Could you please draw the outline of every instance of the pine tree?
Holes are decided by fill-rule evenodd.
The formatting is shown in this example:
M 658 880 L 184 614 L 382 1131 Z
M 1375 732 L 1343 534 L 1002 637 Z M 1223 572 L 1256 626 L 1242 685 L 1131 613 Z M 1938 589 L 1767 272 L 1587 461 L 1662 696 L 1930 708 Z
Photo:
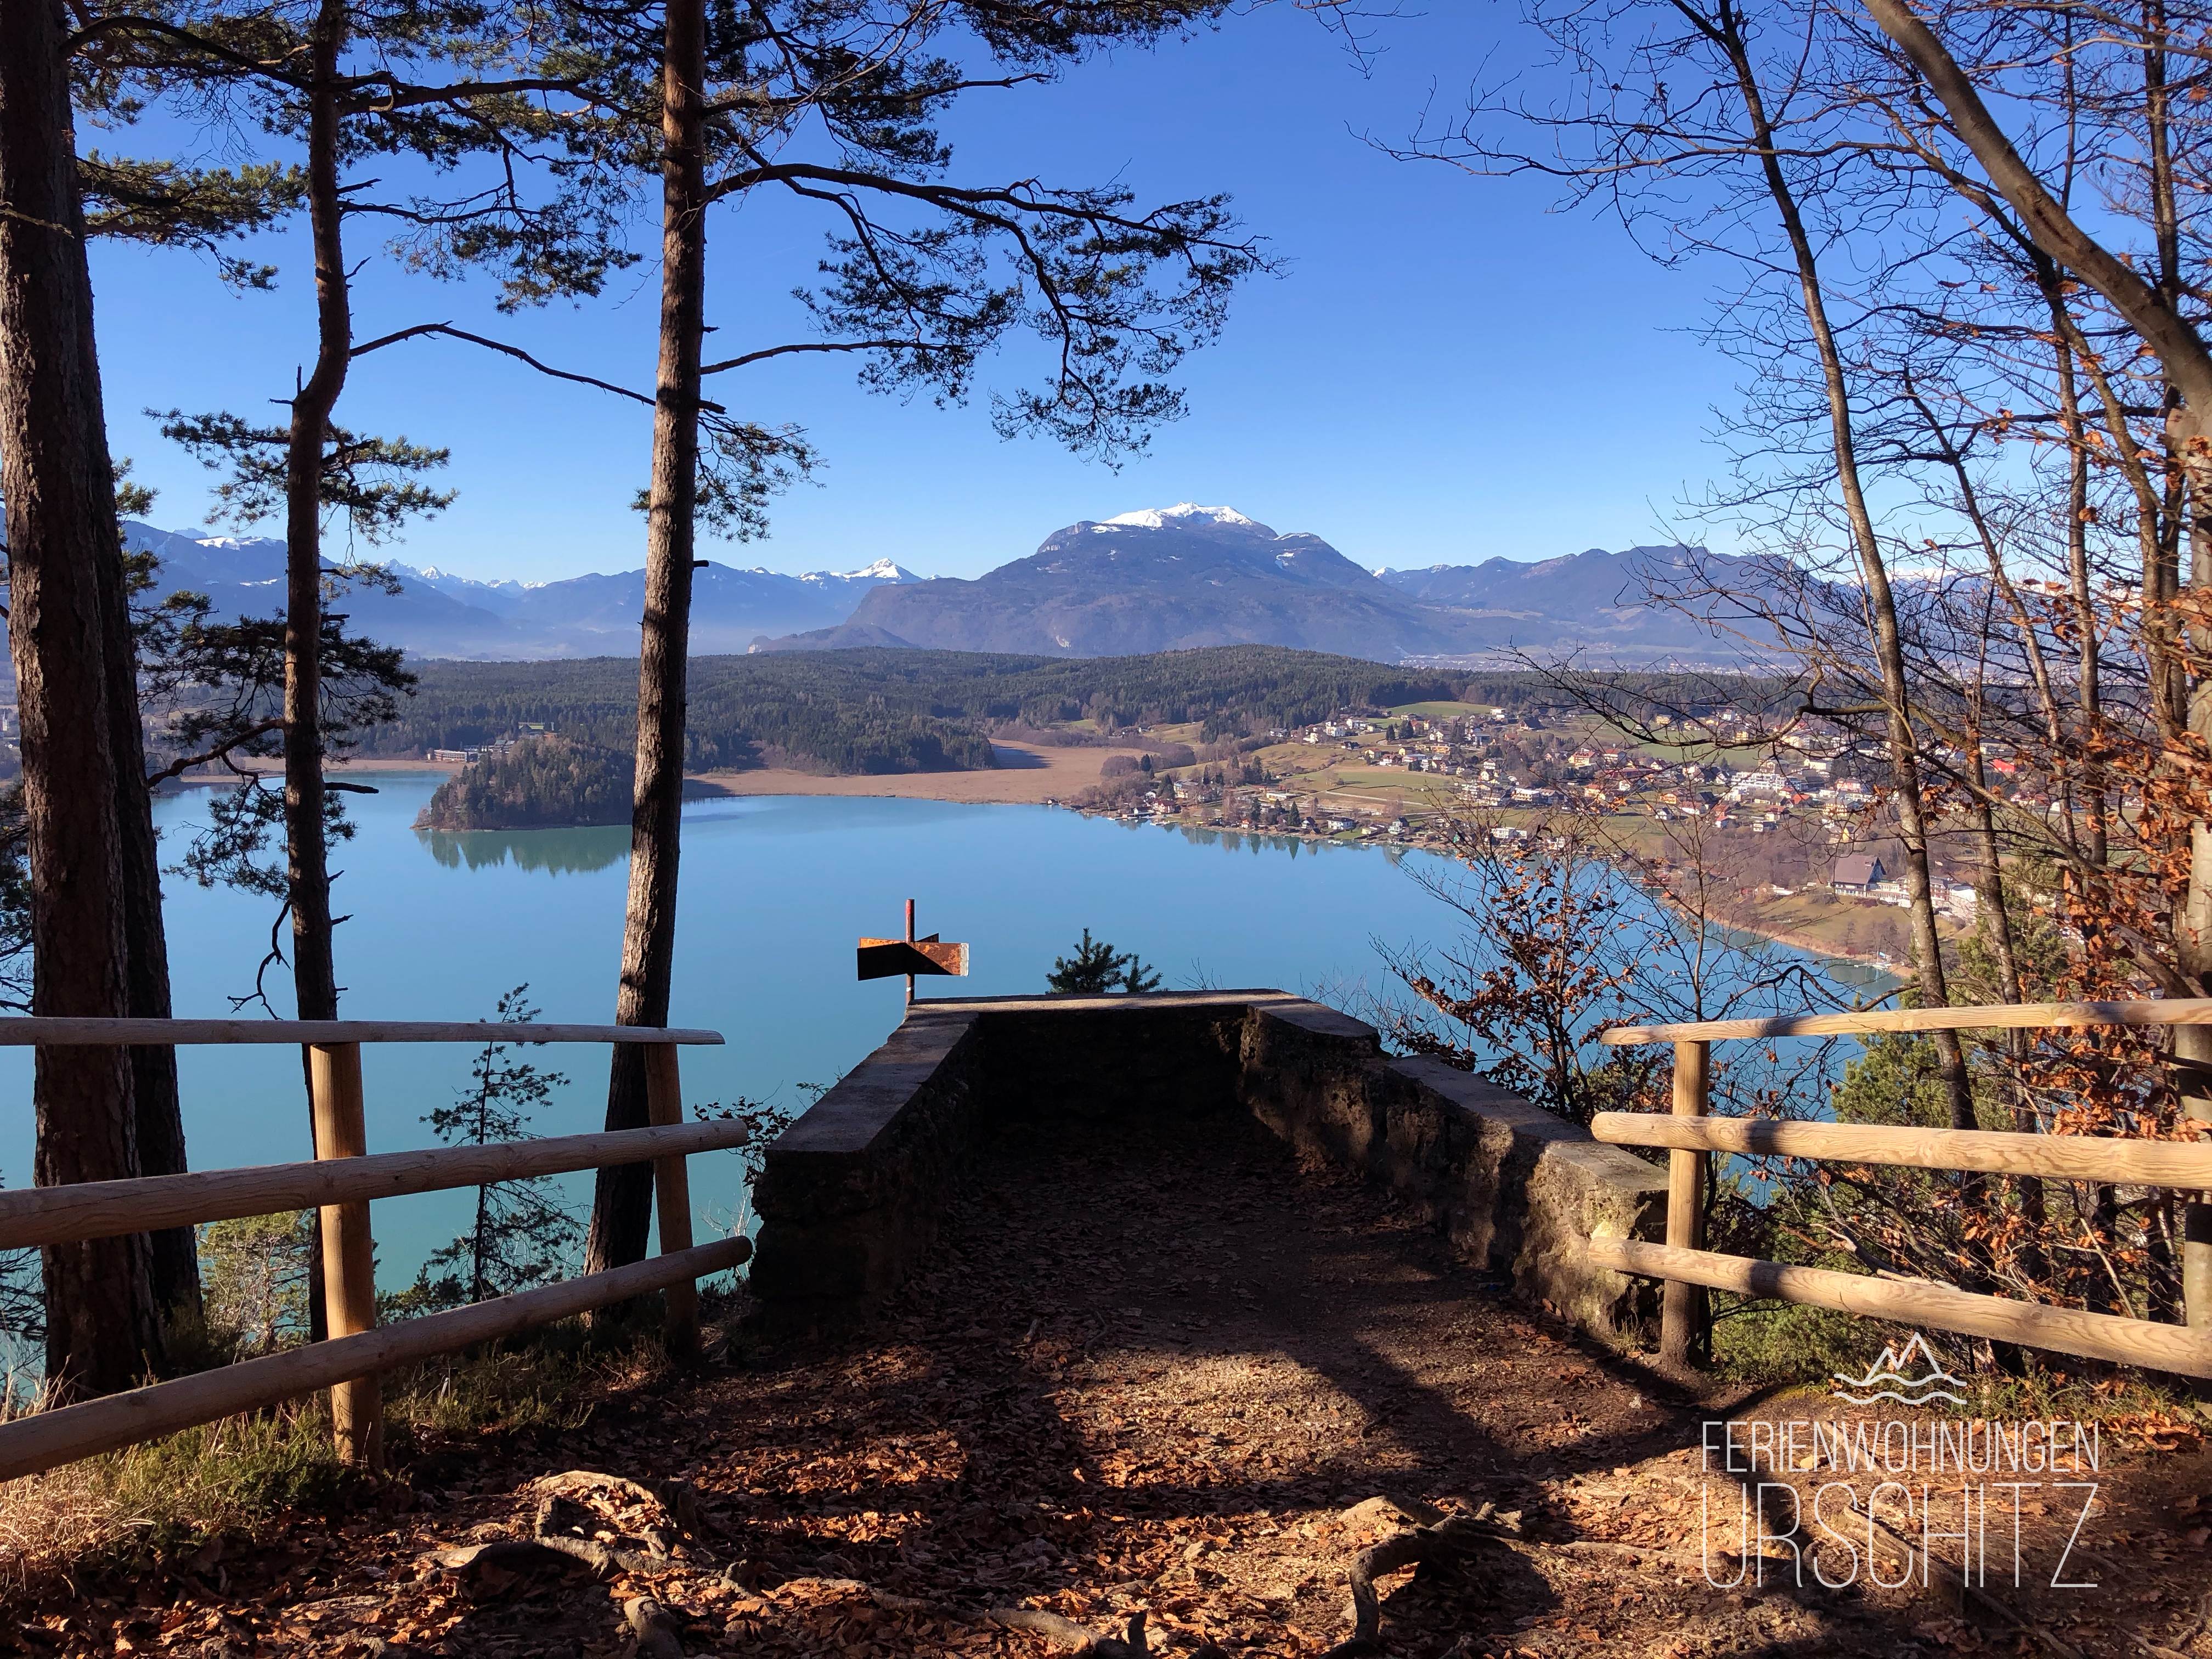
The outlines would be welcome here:
M 240 1357 L 269 1353 L 304 1340 L 308 1334 L 309 1292 L 316 1226 L 315 1212 L 303 1211 L 225 1220 L 204 1225 L 198 1231 L 198 1260 L 208 1329 Z
M 125 860 L 111 687 L 128 681 L 102 629 L 110 566 L 120 567 L 113 515 L 115 477 L 106 443 L 70 98 L 71 18 L 58 3 L 11 5 L 0 20 L 0 497 L 5 500 L 9 639 L 19 708 L 36 1015 L 107 1018 L 130 1014 Z M 46 1247 L 42 1259 L 48 1322 L 46 1376 L 61 1398 L 131 1387 L 161 1344 L 149 1240 L 138 1235 Z M 132 1066 L 127 1049 L 76 1045 L 38 1049 L 31 1097 L 37 1125 L 34 1175 L 41 1185 L 131 1178 L 140 1175 Z
M 1047 981 L 1050 992 L 1064 994 L 1093 994 L 1117 991 L 1139 994 L 1160 988 L 1159 975 L 1133 953 L 1120 953 L 1108 942 L 1094 940 L 1086 927 L 1072 957 L 1057 957 Z
M 541 1176 L 480 1186 L 471 1227 L 429 1256 L 406 1304 L 416 1312 L 500 1297 L 564 1277 L 570 1268 L 580 1233 L 580 1223 L 562 1203 L 552 1178 Z M 461 1092 L 454 1104 L 434 1110 L 422 1120 L 447 1144 L 481 1145 L 529 1138 L 531 1117 L 567 1077 L 510 1057 L 509 1043 L 489 1042 L 472 1066 L 472 1087 Z M 526 983 L 501 997 L 496 1012 L 499 1021 L 526 1026 L 538 1012 L 526 1002 Z

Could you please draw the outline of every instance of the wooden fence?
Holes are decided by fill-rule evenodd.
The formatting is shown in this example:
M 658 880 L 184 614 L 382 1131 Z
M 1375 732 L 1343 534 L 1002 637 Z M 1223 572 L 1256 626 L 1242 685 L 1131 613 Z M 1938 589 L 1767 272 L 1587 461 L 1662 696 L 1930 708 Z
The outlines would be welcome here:
M 1710 1332 L 1705 1289 L 1723 1289 L 2197 1377 L 2212 1377 L 2212 1140 L 2182 1142 L 1723 1118 L 1708 1115 L 1710 1050 L 1713 1041 L 1939 1030 L 2212 1025 L 2212 999 L 1991 1006 L 1735 1020 L 1615 1029 L 1599 1038 L 1610 1046 L 1671 1042 L 1675 1053 L 1671 1115 L 1601 1112 L 1590 1127 L 1601 1142 L 1670 1148 L 1666 1244 L 1622 1238 L 1592 1238 L 1586 1248 L 1595 1264 L 1664 1280 L 1661 1357 L 1679 1365 L 1702 1354 Z M 2186 1328 L 1973 1293 L 1927 1281 L 1840 1273 L 1716 1254 L 1704 1249 L 1706 1164 L 1712 1154 L 1766 1155 L 2186 1189 L 2197 1195 L 2183 1207 L 2183 1275 Z M 2188 1119 L 2212 1123 L 2211 1066 L 2174 1056 L 2173 1074 Z
M 751 1249 L 743 1237 L 693 1246 L 686 1156 L 742 1145 L 751 1132 L 743 1121 L 684 1123 L 678 1047 L 721 1043 L 714 1030 L 569 1024 L 351 1021 L 33 1018 L 0 1019 L 0 1045 L 298 1044 L 306 1049 L 316 1161 L 0 1192 L 0 1248 L 54 1244 L 313 1207 L 319 1210 L 329 1340 L 0 1424 L 0 1480 L 14 1478 L 328 1387 L 337 1449 L 350 1463 L 380 1461 L 382 1419 L 378 1371 L 664 1289 L 668 1342 L 682 1356 L 698 1344 L 696 1279 L 743 1264 Z M 653 1166 L 661 1254 L 644 1261 L 377 1329 L 369 1200 L 650 1160 Z M 643 1046 L 650 1127 L 523 1141 L 368 1155 L 361 1062 L 362 1043 L 601 1043 Z

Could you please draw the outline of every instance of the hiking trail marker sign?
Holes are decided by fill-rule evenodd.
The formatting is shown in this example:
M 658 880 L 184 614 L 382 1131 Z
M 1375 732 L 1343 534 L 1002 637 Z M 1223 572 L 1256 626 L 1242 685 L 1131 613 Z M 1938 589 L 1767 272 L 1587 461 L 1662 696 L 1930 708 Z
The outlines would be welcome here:
M 915 1000 L 915 979 L 917 975 L 967 975 L 969 972 L 969 947 L 966 943 L 941 941 L 936 934 L 916 939 L 915 900 L 906 900 L 904 939 L 860 938 L 857 951 L 857 978 L 863 981 L 902 975 L 906 977 L 906 1000 L 910 1005 Z

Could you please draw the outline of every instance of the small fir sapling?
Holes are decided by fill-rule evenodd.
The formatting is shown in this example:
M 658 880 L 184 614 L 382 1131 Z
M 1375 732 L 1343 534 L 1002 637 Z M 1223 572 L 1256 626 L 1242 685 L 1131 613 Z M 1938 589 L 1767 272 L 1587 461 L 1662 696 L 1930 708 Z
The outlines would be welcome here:
M 479 1186 L 473 1224 L 428 1258 L 412 1288 L 395 1299 L 394 1312 L 421 1313 L 508 1294 L 562 1278 L 571 1270 L 581 1232 L 580 1221 L 561 1201 L 553 1177 L 540 1176 Z M 447 1144 L 480 1145 L 530 1138 L 531 1117 L 568 1078 L 510 1057 L 510 1043 L 489 1042 L 472 1066 L 472 1086 L 460 1092 L 453 1104 L 435 1109 L 422 1120 Z M 524 1027 L 539 1012 L 526 1001 L 526 983 L 501 997 L 496 1015 L 501 1022 Z
M 1157 972 L 1133 953 L 1118 953 L 1109 943 L 1093 939 L 1086 926 L 1073 957 L 1057 957 L 1047 981 L 1049 991 L 1061 994 L 1091 994 L 1113 992 L 1142 994 L 1158 990 L 1162 982 Z

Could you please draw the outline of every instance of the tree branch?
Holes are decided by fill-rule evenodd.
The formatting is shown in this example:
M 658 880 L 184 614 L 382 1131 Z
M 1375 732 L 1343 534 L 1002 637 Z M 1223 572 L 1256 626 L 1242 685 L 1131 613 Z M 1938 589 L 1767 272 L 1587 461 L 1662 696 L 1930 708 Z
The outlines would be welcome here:
M 281 717 L 271 717 L 237 732 L 228 733 L 221 743 L 198 753 L 179 757 L 161 769 L 149 775 L 145 781 L 149 789 L 180 775 L 193 767 L 218 760 L 227 760 L 230 754 L 253 738 L 281 731 L 285 724 Z
M 262 76 L 297 89 L 304 89 L 308 82 L 306 74 L 287 74 L 282 66 L 286 60 L 307 52 L 304 43 L 289 51 L 283 60 L 257 58 L 158 18 L 127 15 L 105 16 L 71 34 L 66 45 L 71 57 L 107 33 L 135 33 L 157 36 L 207 55 L 244 72 Z
M 1954 129 L 2045 253 L 2087 280 L 2151 344 L 2200 424 L 2212 421 L 2212 353 L 2193 327 L 2135 271 L 2084 230 L 2022 159 L 1958 62 L 1903 0 L 1865 0 L 1867 10 L 1923 77 L 1948 113 Z
M 350 354 L 354 357 L 415 337 L 441 336 L 471 343 L 515 359 L 548 376 L 592 386 L 652 407 L 656 402 L 654 396 L 597 378 L 548 366 L 520 348 L 459 329 L 448 324 L 419 324 L 352 347 Z M 701 410 L 717 414 L 727 413 L 724 405 L 701 400 Z
M 823 342 L 789 343 L 752 352 L 728 360 L 703 366 L 699 372 L 703 375 L 726 371 L 771 358 L 797 353 L 862 351 L 874 349 L 930 349 L 928 343 L 913 340 L 873 339 L 853 342 Z

